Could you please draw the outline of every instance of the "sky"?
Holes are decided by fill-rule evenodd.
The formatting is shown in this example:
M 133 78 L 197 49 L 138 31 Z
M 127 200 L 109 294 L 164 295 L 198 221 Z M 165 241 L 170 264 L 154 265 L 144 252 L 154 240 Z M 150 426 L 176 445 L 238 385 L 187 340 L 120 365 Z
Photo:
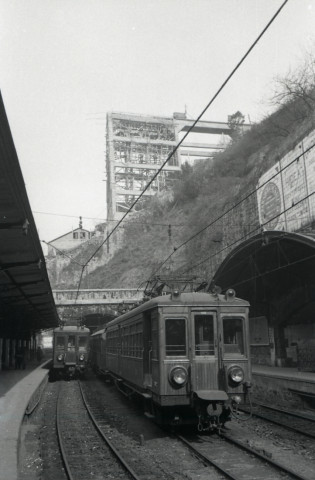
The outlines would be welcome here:
M 105 146 L 106 112 L 113 111 L 170 116 L 175 112 L 187 110 L 189 118 L 197 117 L 283 2 L 276 0 L 0 0 L 0 87 L 40 240 L 50 241 L 79 226 L 79 216 L 83 216 L 83 227 L 91 229 L 106 218 Z M 275 78 L 295 69 L 314 43 L 315 19 L 315 0 L 289 0 L 277 18 L 204 116 L 202 120 L 227 121 L 227 116 L 239 110 L 252 122 L 259 122 L 271 109 L 269 101 Z

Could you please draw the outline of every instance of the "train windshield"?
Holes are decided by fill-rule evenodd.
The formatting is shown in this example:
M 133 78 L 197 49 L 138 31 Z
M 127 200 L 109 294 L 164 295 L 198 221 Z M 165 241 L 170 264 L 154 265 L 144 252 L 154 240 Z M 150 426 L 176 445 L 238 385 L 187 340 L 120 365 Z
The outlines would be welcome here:
M 165 319 L 165 342 L 166 356 L 186 356 L 186 322 L 184 318 L 174 318 L 170 319 Z
M 69 335 L 68 340 L 68 349 L 74 349 L 75 347 L 75 335 Z
M 87 346 L 88 337 L 86 336 L 79 336 L 79 351 L 81 351 L 86 350 Z
M 213 315 L 206 315 L 195 315 L 195 355 L 199 356 L 210 355 L 214 355 L 214 320 Z
M 56 348 L 60 349 L 64 349 L 65 345 L 65 336 L 57 336 L 56 339 Z
M 237 354 L 238 355 L 244 355 L 244 345 L 243 322 L 243 318 L 228 317 L 223 319 L 223 329 L 224 349 L 225 355 L 228 356 Z

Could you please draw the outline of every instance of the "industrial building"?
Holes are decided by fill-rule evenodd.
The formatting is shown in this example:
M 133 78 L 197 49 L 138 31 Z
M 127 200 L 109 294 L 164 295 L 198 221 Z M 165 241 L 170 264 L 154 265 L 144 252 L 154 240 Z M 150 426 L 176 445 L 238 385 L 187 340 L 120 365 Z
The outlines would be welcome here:
M 169 159 L 166 165 L 146 191 L 143 198 L 151 196 L 166 189 L 180 170 L 181 164 L 189 158 L 211 159 L 214 153 L 225 148 L 222 139 L 231 135 L 231 129 L 226 122 L 199 121 L 197 125 L 193 127 L 192 132 L 204 138 L 206 142 L 184 142 L 179 149 L 175 151 L 175 147 L 185 134 L 194 125 L 194 120 L 188 119 L 186 113 L 174 113 L 172 117 L 165 117 L 109 112 L 107 116 L 106 139 L 107 200 L 107 220 L 120 220 L 124 214 L 131 206 L 167 158 Z M 208 143 L 210 138 L 213 143 Z

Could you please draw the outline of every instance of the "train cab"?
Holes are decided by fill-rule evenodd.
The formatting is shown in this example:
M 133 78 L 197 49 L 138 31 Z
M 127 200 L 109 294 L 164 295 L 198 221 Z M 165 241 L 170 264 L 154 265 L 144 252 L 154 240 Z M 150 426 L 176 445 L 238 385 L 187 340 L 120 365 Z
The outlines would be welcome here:
M 70 378 L 81 375 L 85 370 L 88 362 L 90 330 L 83 326 L 60 326 L 53 331 L 53 363 L 51 373 L 51 378 L 61 377 Z
M 157 297 L 128 312 L 108 323 L 103 331 L 95 335 L 95 343 L 98 347 L 96 363 L 102 362 L 98 369 L 113 378 L 118 387 L 128 392 L 137 392 L 145 398 L 148 413 L 156 418 L 159 423 L 174 424 L 196 423 L 199 430 L 209 430 L 223 425 L 237 409 L 239 405 L 249 403 L 250 396 L 251 376 L 248 312 L 249 303 L 236 297 L 234 290 L 230 289 L 224 295 L 205 293 L 179 293 Z

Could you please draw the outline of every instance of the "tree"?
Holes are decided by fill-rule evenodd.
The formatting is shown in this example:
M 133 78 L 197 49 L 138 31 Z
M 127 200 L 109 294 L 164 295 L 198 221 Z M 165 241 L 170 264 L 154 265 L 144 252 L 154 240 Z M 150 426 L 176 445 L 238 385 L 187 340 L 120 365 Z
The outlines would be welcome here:
M 242 132 L 242 127 L 245 121 L 245 116 L 239 111 L 238 111 L 233 114 L 228 116 L 228 125 L 231 130 L 231 136 L 233 140 L 237 140 L 240 136 Z
M 315 57 L 313 52 L 307 52 L 299 67 L 294 72 L 290 69 L 284 77 L 276 77 L 274 91 L 270 103 L 278 107 L 282 112 L 282 120 L 285 119 L 285 125 L 282 126 L 288 130 L 297 122 L 301 122 L 308 118 L 313 117 L 315 109 Z

